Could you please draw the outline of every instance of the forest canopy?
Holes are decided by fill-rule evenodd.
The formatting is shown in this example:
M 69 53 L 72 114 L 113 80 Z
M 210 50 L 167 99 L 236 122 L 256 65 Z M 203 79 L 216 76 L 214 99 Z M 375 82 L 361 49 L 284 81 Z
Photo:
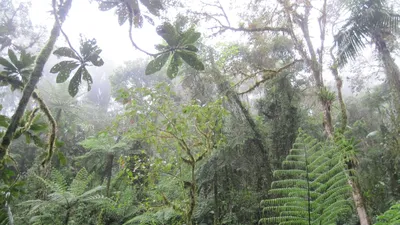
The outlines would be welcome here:
M 257 224 L 280 225 L 296 224 L 319 225 L 373 225 L 400 224 L 400 4 L 394 0 L 207 0 L 196 2 L 167 0 L 0 0 L 0 224 L 70 225 L 77 224 L 100 225 L 244 225 Z M 79 23 L 91 23 L 90 28 L 80 29 Z

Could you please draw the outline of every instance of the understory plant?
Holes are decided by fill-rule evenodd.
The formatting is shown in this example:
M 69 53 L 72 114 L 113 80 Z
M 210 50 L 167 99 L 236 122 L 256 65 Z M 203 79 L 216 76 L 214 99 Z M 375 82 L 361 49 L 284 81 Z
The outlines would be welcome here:
M 345 167 L 341 160 L 342 155 L 336 144 L 328 142 L 320 142 L 301 131 L 300 131 L 295 143 L 286 159 L 282 164 L 282 169 L 274 171 L 274 176 L 276 180 L 272 183 L 272 187 L 269 193 L 271 197 L 261 203 L 263 207 L 264 218 L 260 220 L 260 224 L 277 224 L 281 225 L 292 224 L 323 225 L 328 224 L 334 224 L 343 215 L 353 210 L 349 200 L 351 187 L 347 183 L 348 177 L 345 171 Z

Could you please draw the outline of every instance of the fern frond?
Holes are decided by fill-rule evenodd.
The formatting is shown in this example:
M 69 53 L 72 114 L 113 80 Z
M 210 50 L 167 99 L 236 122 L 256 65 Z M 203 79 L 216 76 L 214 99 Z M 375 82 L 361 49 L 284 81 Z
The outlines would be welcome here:
M 69 191 L 75 195 L 78 196 L 84 193 L 88 186 L 92 178 L 92 175 L 89 174 L 85 168 L 82 168 L 76 175 L 70 186 Z
M 274 177 L 279 180 L 272 182 L 272 189 L 268 192 L 273 196 L 278 196 L 278 198 L 273 198 L 262 201 L 261 204 L 263 208 L 264 218 L 259 221 L 262 224 L 276 224 L 280 225 L 289 224 L 308 224 L 329 225 L 334 223 L 340 215 L 352 209 L 348 200 L 351 187 L 347 184 L 347 177 L 345 173 L 345 168 L 340 158 L 340 153 L 335 145 L 329 142 L 325 143 L 321 143 L 300 131 L 293 148 L 283 163 L 283 169 L 274 172 Z

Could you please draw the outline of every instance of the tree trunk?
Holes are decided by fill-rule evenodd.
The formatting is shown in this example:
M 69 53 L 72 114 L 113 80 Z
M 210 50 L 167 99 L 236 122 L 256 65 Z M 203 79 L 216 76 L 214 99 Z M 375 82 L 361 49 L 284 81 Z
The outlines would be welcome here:
M 370 225 L 371 223 L 370 219 L 368 216 L 364 200 L 361 189 L 357 181 L 351 178 L 348 178 L 348 183 L 352 189 L 352 196 L 357 212 L 360 221 L 360 225 Z M 331 50 L 331 57 L 333 61 L 333 65 L 330 68 L 333 75 L 335 79 L 338 93 L 338 100 L 340 105 L 341 111 L 341 128 L 339 131 L 342 135 L 345 131 L 347 126 L 347 118 L 348 120 L 346 108 L 342 95 L 342 80 L 339 75 L 337 63 L 336 59 Z M 348 166 L 348 170 L 356 170 L 354 163 L 346 161 L 345 162 Z M 355 174 L 350 174 L 353 175 Z
M 387 46 L 386 42 L 380 34 L 376 34 L 374 38 L 375 39 L 375 43 L 376 45 L 385 69 L 386 75 L 390 85 L 395 97 L 394 100 L 395 107 L 397 112 L 397 115 L 400 114 L 400 70 L 396 63 L 394 61 Z M 397 116 L 397 128 L 399 125 L 399 116 Z
M 0 161 L 2 161 L 13 138 L 15 132 L 18 127 L 19 122 L 23 115 L 30 98 L 42 74 L 43 69 L 50 55 L 57 39 L 60 34 L 61 30 L 61 25 L 55 22 L 53 26 L 49 40 L 39 54 L 36 60 L 35 66 L 25 87 L 23 91 L 22 96 L 16 110 L 11 119 L 11 121 L 1 141 L 0 148 Z M 63 5 L 60 11 L 60 24 L 64 21 L 67 14 L 71 6 L 72 0 L 67 0 Z M 55 0 L 53 3 L 55 4 Z
M 218 225 L 220 224 L 219 217 L 220 217 L 219 208 L 218 190 L 218 158 L 216 158 L 214 164 L 213 162 L 214 172 L 213 183 L 214 201 L 214 221 L 214 225 Z
M 266 147 L 263 142 L 263 137 L 260 131 L 259 131 L 255 122 L 247 108 L 244 106 L 237 93 L 233 91 L 228 82 L 223 77 L 217 69 L 215 69 L 213 74 L 215 78 L 215 82 L 220 92 L 221 93 L 227 96 L 229 101 L 235 104 L 240 110 L 254 134 L 254 138 L 252 138 L 253 143 L 254 143 L 262 154 L 264 164 L 260 165 L 261 174 L 264 174 L 266 182 L 264 186 L 269 189 L 272 182 L 272 172 L 271 163 L 269 158 L 269 154 Z M 263 177 L 259 177 L 259 183 L 262 183 Z M 256 185 L 260 187 L 260 184 Z
M 70 216 L 70 210 L 69 206 L 66 210 L 66 215 L 64 221 L 64 225 L 68 225 Z
M 110 197 L 110 188 L 112 173 L 112 169 L 114 157 L 114 154 L 110 153 L 108 154 L 107 155 L 107 162 L 105 170 L 105 175 L 107 179 L 107 184 L 106 191 L 107 197 Z
M 354 179 L 349 178 L 348 180 L 348 184 L 352 187 L 352 194 L 353 200 L 355 204 L 358 216 L 360 221 L 360 225 L 370 225 L 371 223 L 370 219 L 368 216 L 364 202 L 360 187 L 359 187 L 358 183 L 353 180 Z

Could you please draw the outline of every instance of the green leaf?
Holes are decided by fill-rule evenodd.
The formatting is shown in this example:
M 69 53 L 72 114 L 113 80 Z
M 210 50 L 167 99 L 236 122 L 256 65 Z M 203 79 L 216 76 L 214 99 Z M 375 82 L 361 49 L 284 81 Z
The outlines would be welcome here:
M 200 33 L 195 31 L 194 28 L 190 28 L 181 35 L 181 38 L 182 42 L 181 42 L 183 45 L 188 44 L 193 44 L 199 39 L 201 35 Z
M 24 66 L 24 68 L 31 66 L 35 61 L 36 56 L 30 54 L 25 52 L 26 51 L 22 51 L 20 56 L 20 60 L 21 62 Z
M 103 2 L 100 2 L 99 6 L 99 10 L 103 11 L 107 11 L 113 8 L 118 5 L 118 2 L 112 1 L 107 1 Z
M 158 35 L 159 35 L 167 42 L 169 46 L 173 47 L 178 45 L 179 41 L 179 36 L 175 28 L 170 23 L 166 22 L 165 22 L 160 26 L 158 26 L 156 30 Z
M 50 73 L 58 73 L 56 80 L 57 83 L 62 83 L 66 81 L 69 77 L 71 72 L 79 66 L 79 64 L 75 61 L 63 61 L 55 65 L 51 68 Z
M 82 73 L 82 79 L 87 82 L 88 87 L 88 91 L 92 90 L 91 89 L 91 84 L 93 84 L 93 80 L 90 74 L 86 68 L 84 67 L 83 66 Z
M 178 74 L 179 70 L 179 68 L 182 64 L 182 60 L 181 59 L 178 55 L 179 54 L 174 53 L 172 57 L 171 61 L 167 69 L 167 76 L 171 79 L 175 78 Z
M 200 70 L 200 71 L 205 69 L 205 68 L 202 62 L 198 59 L 196 54 L 193 52 L 191 52 L 183 50 L 184 51 L 177 51 L 177 52 L 182 59 L 189 65 L 196 70 Z
M 6 59 L 2 57 L 0 57 L 0 65 L 4 66 L 6 70 L 15 71 L 17 71 L 17 68 Z
M 147 75 L 153 74 L 158 71 L 164 66 L 168 59 L 170 55 L 170 52 L 166 53 L 165 53 L 155 58 L 154 60 L 150 61 L 146 68 L 145 73 Z
M 73 58 L 79 60 L 80 60 L 79 56 L 77 56 L 77 54 L 71 49 L 67 47 L 63 47 L 59 48 L 53 52 L 53 54 L 59 57 L 66 57 Z
M 72 78 L 69 84 L 68 90 L 69 94 L 73 97 L 75 97 L 79 90 L 79 87 L 81 83 L 82 73 L 84 67 L 82 65 L 76 72 Z
M 44 131 L 46 130 L 48 126 L 47 123 L 34 123 L 36 124 L 32 124 L 29 129 L 31 131 L 37 132 Z
M 67 158 L 65 156 L 61 151 L 57 151 L 57 156 L 61 165 L 63 166 L 67 164 Z
M 159 51 L 165 51 L 169 49 L 168 46 L 160 44 L 156 44 L 158 45 L 155 45 L 155 49 Z
M 103 65 L 104 65 L 104 61 L 102 59 L 99 55 L 102 51 L 103 50 L 99 49 L 97 50 L 89 56 L 89 61 L 95 66 L 99 67 Z
M 22 66 L 17 57 L 14 51 L 10 48 L 8 50 L 8 55 L 11 61 L 18 69 L 22 69 Z
M 196 52 L 198 52 L 197 46 L 196 48 L 194 45 L 188 45 L 184 47 L 186 48 L 185 49 L 189 51 Z
M 121 27 L 126 21 L 127 20 L 129 15 L 128 14 L 128 9 L 125 4 L 119 4 L 117 8 L 117 11 L 116 12 L 118 16 L 118 22 Z
M 7 117 L 3 115 L 0 115 L 0 127 L 6 127 L 4 128 L 8 127 L 10 119 Z
M 159 16 L 160 14 L 160 10 L 163 10 L 163 6 L 161 1 L 159 0 L 140 0 L 141 3 L 148 9 L 150 13 L 156 16 Z

